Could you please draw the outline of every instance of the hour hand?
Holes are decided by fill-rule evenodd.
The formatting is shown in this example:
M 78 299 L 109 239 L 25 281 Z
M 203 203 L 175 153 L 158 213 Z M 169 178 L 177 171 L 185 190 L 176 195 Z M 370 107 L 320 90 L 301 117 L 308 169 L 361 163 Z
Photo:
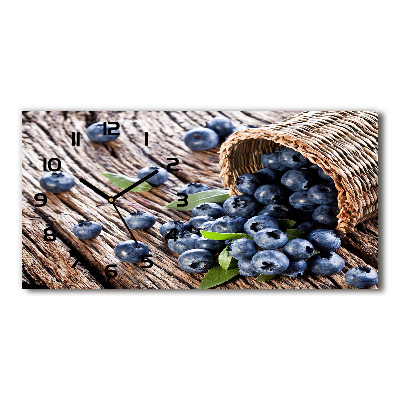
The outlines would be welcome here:
M 83 178 L 79 178 L 80 182 L 84 184 L 84 185 L 88 187 L 96 193 L 108 201 L 111 201 L 109 200 L 113 198 L 110 196 L 109 196 L 99 189 L 94 186 Z

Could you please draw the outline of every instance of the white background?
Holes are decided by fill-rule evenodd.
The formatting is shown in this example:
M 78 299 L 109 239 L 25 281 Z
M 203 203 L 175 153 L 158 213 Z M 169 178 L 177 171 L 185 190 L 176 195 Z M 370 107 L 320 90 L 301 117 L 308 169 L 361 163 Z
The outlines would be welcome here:
M 376 399 L 394 399 L 398 394 L 399 326 L 399 249 L 397 232 L 399 184 L 399 10 L 395 1 L 300 1 L 270 2 L 166 1 L 162 2 L 82 1 L 55 2 L 51 1 L 8 1 L 0 26 L 2 43 L 1 82 L 2 169 L 1 270 L 1 393 L 5 399 L 213 399 Z M 380 289 L 373 291 L 69 291 L 21 291 L 21 110 L 61 110 L 217 109 L 232 110 L 378 110 L 380 114 L 380 196 Z

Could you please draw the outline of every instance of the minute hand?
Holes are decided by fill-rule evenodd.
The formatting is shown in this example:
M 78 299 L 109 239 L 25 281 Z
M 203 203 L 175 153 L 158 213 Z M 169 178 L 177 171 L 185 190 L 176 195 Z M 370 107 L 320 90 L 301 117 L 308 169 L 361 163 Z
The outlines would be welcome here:
M 117 198 L 118 198 L 134 188 L 135 187 L 146 181 L 148 179 L 158 173 L 158 170 L 156 170 L 147 175 L 143 178 L 131 185 L 113 197 L 114 202 Z

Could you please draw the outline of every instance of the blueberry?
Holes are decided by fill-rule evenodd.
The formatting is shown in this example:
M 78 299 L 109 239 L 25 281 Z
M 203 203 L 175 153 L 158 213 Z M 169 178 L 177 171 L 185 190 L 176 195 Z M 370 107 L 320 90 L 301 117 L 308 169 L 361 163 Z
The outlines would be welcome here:
M 138 179 L 140 179 L 144 178 L 149 174 L 157 170 L 157 174 L 154 175 L 146 180 L 146 182 L 153 186 L 157 186 L 162 184 L 163 183 L 168 180 L 168 173 L 166 169 L 159 167 L 152 166 L 150 167 L 146 167 L 139 170 L 137 174 Z
M 328 175 L 320 168 L 318 171 L 318 174 L 320 178 L 324 180 L 324 181 L 331 182 L 331 184 L 334 184 L 334 182 L 332 178 Z
M 341 271 L 345 264 L 343 258 L 336 254 L 337 253 L 320 253 L 313 256 L 308 260 L 308 266 L 311 272 L 315 274 L 322 275 L 330 275 L 335 274 Z
M 41 187 L 46 191 L 54 193 L 58 193 L 70 190 L 74 186 L 75 182 L 73 178 L 69 174 L 61 172 L 48 172 L 42 176 L 39 182 Z
M 84 221 L 79 221 L 73 228 L 73 232 L 76 237 L 80 239 L 92 239 L 96 237 L 101 233 L 102 229 L 101 225 L 95 222 L 88 220 L 82 220 Z
M 378 284 L 378 275 L 376 271 L 369 267 L 365 266 L 360 266 L 360 267 L 349 269 L 345 274 L 345 280 L 348 285 L 361 289 L 365 289 Z
M 313 221 L 308 221 L 306 222 L 302 222 L 298 224 L 295 228 L 306 233 L 309 233 L 314 230 L 319 229 L 323 226 Z
M 289 207 L 281 204 L 268 204 L 260 210 L 258 214 L 259 216 L 263 215 L 272 217 L 278 219 L 288 219 L 292 218 L 294 213 L 292 208 Z
M 244 225 L 247 219 L 236 216 L 230 216 L 226 215 L 214 221 L 213 226 L 212 225 L 213 232 L 224 233 L 239 233 L 244 231 Z
M 239 192 L 245 195 L 250 195 L 254 194 L 255 190 L 261 185 L 261 182 L 257 174 L 250 173 L 246 173 L 238 177 L 235 182 L 235 186 Z
M 312 244 L 308 240 L 300 238 L 296 238 L 291 240 L 283 247 L 283 251 L 289 258 L 289 259 L 294 261 L 299 260 L 303 260 L 309 258 L 314 252 L 314 248 Z
M 314 178 L 314 174 L 306 169 L 291 169 L 284 173 L 281 179 L 281 183 L 289 189 L 293 191 L 304 190 L 308 190 L 315 182 Z
M 160 227 L 160 233 L 165 237 L 172 229 L 176 229 L 176 234 L 177 234 L 181 233 L 189 228 L 188 224 L 186 222 L 182 221 L 173 220 L 165 223 Z
M 253 268 L 252 263 L 252 259 L 250 258 L 248 259 L 242 259 L 238 260 L 239 274 L 243 276 L 255 276 L 259 275 Z
M 210 232 L 214 231 L 212 229 L 214 223 L 215 222 L 211 220 L 206 222 L 205 222 L 198 228 L 200 232 L 201 231 L 206 231 Z
M 202 216 L 207 216 L 213 218 L 218 218 L 222 217 L 223 213 L 223 209 L 222 208 L 219 204 L 215 203 L 203 203 L 193 208 L 192 213 L 193 217 Z
M 336 202 L 338 194 L 336 188 L 331 185 L 322 184 L 318 184 L 311 187 L 307 192 L 307 196 L 313 203 L 318 204 L 328 204 Z
M 265 250 L 259 252 L 253 256 L 251 264 L 255 273 L 259 274 L 272 275 L 280 274 L 288 268 L 289 264 L 289 259 L 282 253 L 276 250 Z
M 239 195 L 237 196 L 233 196 L 226 200 L 223 206 L 223 210 L 226 215 L 231 216 L 236 216 L 248 219 L 256 214 L 260 208 L 260 204 L 255 200 L 253 196 L 247 195 Z
M 206 222 L 212 221 L 215 219 L 207 216 L 198 216 L 190 219 L 188 223 L 189 228 L 190 228 L 193 230 L 198 230 L 202 224 L 203 224 Z
M 261 158 L 261 162 L 264 167 L 274 169 L 272 170 L 280 171 L 284 171 L 288 169 L 289 168 L 285 166 L 280 163 L 279 159 L 280 151 L 276 151 L 276 152 L 264 154 Z
M 136 242 L 132 240 L 122 242 L 118 243 L 114 250 L 115 256 L 121 261 L 129 263 L 136 263 L 142 261 L 142 256 L 149 255 L 149 248 L 145 244 L 140 241 Z
M 257 128 L 257 126 L 251 125 L 240 125 L 233 129 L 233 132 L 237 132 L 239 131 L 248 129 L 253 128 Z
M 241 259 L 246 259 L 251 258 L 256 254 L 258 250 L 257 247 L 254 242 L 250 239 L 244 238 L 239 239 L 235 240 L 228 245 L 228 250 L 230 255 L 234 258 L 238 260 Z
M 339 234 L 338 234 L 332 230 L 322 229 L 318 229 L 313 231 L 308 235 L 308 239 L 313 245 L 316 250 L 324 252 L 331 252 L 336 250 L 340 247 L 341 243 L 341 239 Z
M 196 245 L 196 249 L 203 249 L 207 250 L 211 252 L 218 252 L 222 250 L 225 246 L 225 241 L 223 240 L 214 240 L 205 238 L 201 236 L 197 239 Z
M 178 192 L 179 193 L 192 194 L 204 191 L 212 190 L 209 187 L 200 183 L 188 183 L 180 188 Z
M 152 214 L 148 212 L 144 211 L 137 211 L 133 213 L 132 213 L 125 218 L 125 222 L 126 222 L 129 228 L 136 230 L 145 230 L 150 228 L 154 225 L 156 221 L 156 217 Z
M 169 239 L 168 241 L 168 245 L 169 249 L 173 251 L 174 253 L 181 254 L 186 251 L 188 250 L 195 249 L 196 247 L 196 243 L 199 237 L 198 235 L 195 235 L 185 231 L 179 234 L 178 233 L 176 240 L 174 239 Z
M 277 221 L 273 218 L 266 215 L 259 215 L 249 219 L 245 224 L 244 226 L 244 230 L 247 235 L 253 238 L 256 233 L 264 229 L 269 228 L 279 229 L 279 225 Z
M 256 200 L 263 204 L 278 204 L 283 202 L 287 197 L 287 193 L 285 188 L 283 185 L 267 184 L 261 186 L 255 191 L 254 196 Z
M 279 182 L 280 174 L 280 173 L 270 168 L 264 168 L 257 171 L 254 175 L 259 178 L 260 183 L 259 187 L 260 186 L 264 184 L 275 183 Z
M 305 190 L 301 190 L 294 192 L 289 198 L 289 202 L 294 208 L 304 212 L 312 212 L 317 206 L 316 204 L 311 201 L 310 200 L 307 195 L 307 191 Z
M 339 211 L 338 207 L 333 206 L 329 205 L 319 205 L 314 211 L 312 215 L 312 219 L 316 222 L 320 223 L 329 227 L 334 228 L 337 226 L 338 219 L 337 218 L 338 213 L 339 215 Z
M 279 160 L 280 164 L 289 168 L 296 168 L 305 167 L 309 165 L 310 163 L 307 158 L 302 155 L 298 152 L 290 148 L 286 147 L 284 147 L 281 151 L 279 155 Z
M 187 147 L 193 150 L 198 151 L 202 151 L 211 149 L 218 145 L 219 141 L 219 137 L 217 133 L 210 129 L 204 128 L 194 128 L 184 134 L 183 140 Z
M 256 244 L 260 247 L 264 249 L 272 250 L 280 248 L 284 246 L 288 241 L 287 235 L 279 229 L 273 228 L 267 228 L 262 230 L 254 235 L 254 240 Z
M 120 131 L 119 129 L 114 129 L 114 123 L 111 127 L 107 121 L 106 126 L 106 130 L 107 134 L 104 134 L 104 123 L 102 122 L 96 122 L 88 127 L 86 131 L 87 136 L 88 136 L 91 141 L 99 143 L 103 143 L 113 141 L 117 139 L 119 137 Z M 112 128 L 112 132 L 115 134 L 108 134 L 110 128 Z
M 181 269 L 187 272 L 194 273 L 202 273 L 207 271 L 215 265 L 214 257 L 212 253 L 206 250 L 200 249 L 193 249 L 185 252 L 180 255 L 178 259 L 178 264 Z
M 206 127 L 216 132 L 220 139 L 224 139 L 232 133 L 234 128 L 232 122 L 229 118 L 223 117 L 215 117 L 206 123 Z
M 307 261 L 303 259 L 302 260 L 290 261 L 289 266 L 283 273 L 282 271 L 282 275 L 292 277 L 298 277 L 299 275 L 303 275 L 304 272 L 307 267 Z

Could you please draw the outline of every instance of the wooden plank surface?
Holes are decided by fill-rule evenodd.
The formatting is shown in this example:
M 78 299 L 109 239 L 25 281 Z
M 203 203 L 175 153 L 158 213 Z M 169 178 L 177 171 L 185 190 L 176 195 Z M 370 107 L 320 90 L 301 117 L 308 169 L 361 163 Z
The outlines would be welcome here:
M 165 204 L 176 199 L 177 189 L 187 182 L 199 182 L 214 188 L 222 188 L 218 164 L 218 148 L 202 152 L 193 152 L 186 147 L 181 139 L 183 133 L 191 128 L 204 125 L 206 121 L 215 116 L 225 115 L 232 119 L 235 125 L 250 124 L 259 126 L 285 119 L 294 112 L 198 112 L 194 111 L 182 112 L 53 112 L 31 111 L 22 114 L 22 280 L 24 288 L 95 289 L 111 288 L 142 289 L 173 288 L 188 289 L 197 288 L 203 275 L 189 274 L 182 271 L 177 267 L 177 256 L 169 250 L 159 231 L 160 225 L 172 219 L 190 220 L 190 213 L 165 209 Z M 78 178 L 84 178 L 112 196 L 120 191 L 101 174 L 108 171 L 134 177 L 140 168 L 151 165 L 166 166 L 168 157 L 175 157 L 180 160 L 179 171 L 170 173 L 170 178 L 166 183 L 147 192 L 129 193 L 118 203 L 124 217 L 129 213 L 139 209 L 148 210 L 157 217 L 156 225 L 147 232 L 136 232 L 135 237 L 148 245 L 153 256 L 154 266 L 150 268 L 142 268 L 142 264 L 128 264 L 119 262 L 114 255 L 113 250 L 118 242 L 130 239 L 127 232 L 113 207 L 80 183 Z M 378 269 L 378 218 L 357 225 L 354 232 L 345 238 L 338 252 L 346 261 L 346 267 L 341 273 L 330 277 L 317 276 L 308 272 L 301 278 L 278 277 L 269 282 L 261 283 L 250 277 L 240 277 L 219 287 L 219 289 L 329 289 L 350 288 L 344 281 L 344 272 L 353 266 L 366 265 Z M 43 207 L 35 207 L 34 194 L 43 192 L 38 181 L 43 174 L 43 159 L 57 157 L 62 160 L 62 170 L 72 175 L 77 182 L 71 191 L 58 194 L 47 193 L 48 203 Z M 88 125 L 98 121 L 118 121 L 121 125 L 121 134 L 118 140 L 104 144 L 97 144 L 89 141 L 84 133 Z M 88 218 L 98 222 L 103 226 L 102 234 L 94 240 L 79 241 L 72 233 L 73 226 L 79 221 Z M 56 232 L 57 240 L 49 243 L 43 240 L 43 231 L 48 226 Z M 71 132 L 82 132 L 82 140 L 80 147 L 71 145 Z M 111 264 L 116 264 L 117 275 L 110 279 L 104 269 Z M 149 132 L 149 146 L 144 146 L 144 132 Z M 72 268 L 77 259 L 79 264 Z

